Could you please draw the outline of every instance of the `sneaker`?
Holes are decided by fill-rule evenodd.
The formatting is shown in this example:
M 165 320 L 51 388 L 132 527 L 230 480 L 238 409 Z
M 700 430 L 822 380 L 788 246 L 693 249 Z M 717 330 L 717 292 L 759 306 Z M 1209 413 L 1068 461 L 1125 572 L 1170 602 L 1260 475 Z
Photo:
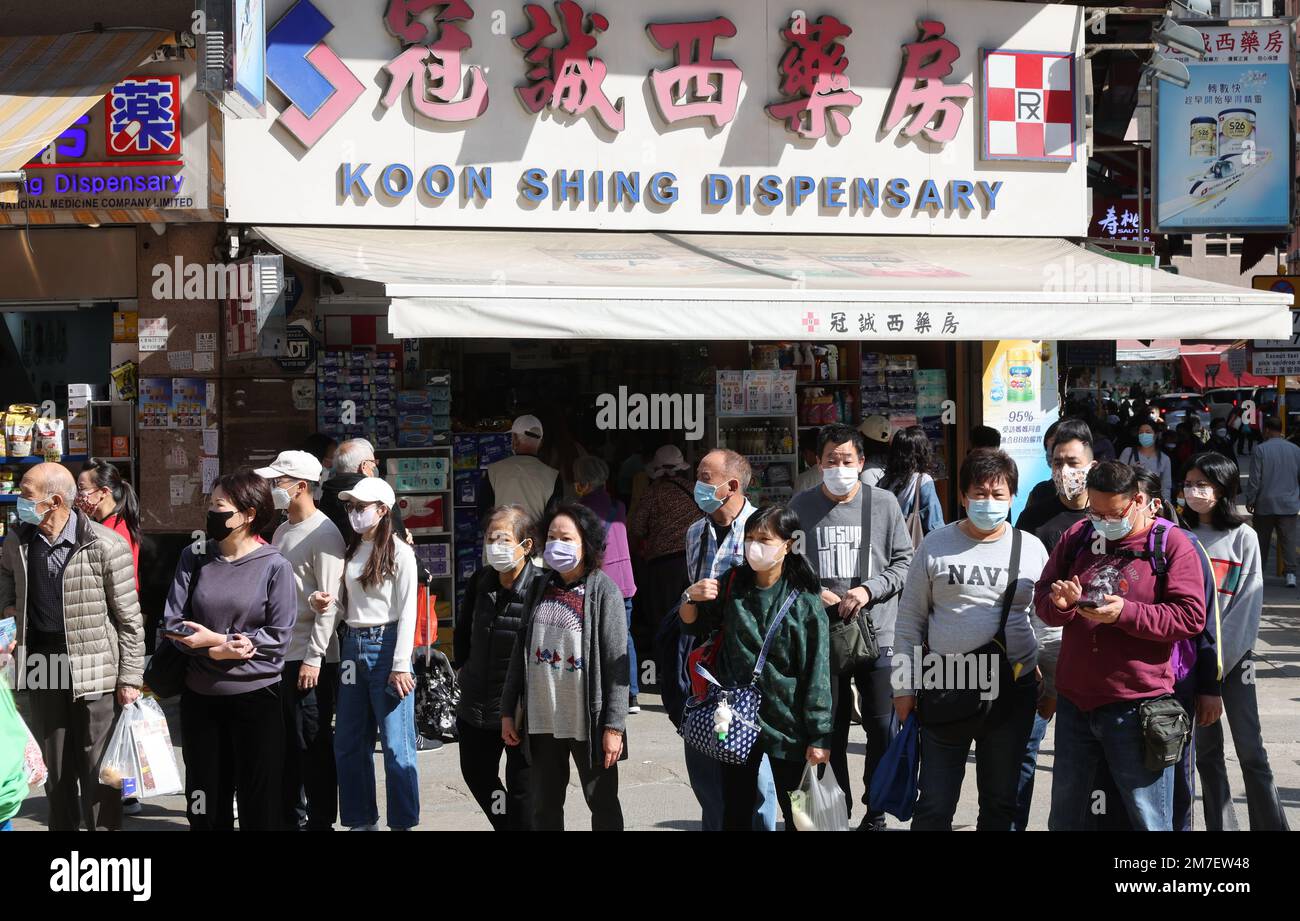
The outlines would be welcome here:
M 857 831 L 881 831 L 886 830 L 886 821 L 884 816 L 873 817 L 866 815 L 858 827 Z
M 1295 588 L 1297 584 L 1296 575 L 1293 573 L 1286 573 L 1285 582 L 1287 588 Z
M 440 750 L 445 747 L 442 741 L 425 737 L 417 732 L 417 739 L 416 748 L 417 752 L 431 752 Z
M 629 701 L 628 714 L 636 714 L 641 712 L 641 709 L 639 705 L 637 695 L 631 695 Z
M 139 815 L 142 811 L 142 806 L 137 798 L 128 798 L 123 800 L 122 810 L 124 815 Z

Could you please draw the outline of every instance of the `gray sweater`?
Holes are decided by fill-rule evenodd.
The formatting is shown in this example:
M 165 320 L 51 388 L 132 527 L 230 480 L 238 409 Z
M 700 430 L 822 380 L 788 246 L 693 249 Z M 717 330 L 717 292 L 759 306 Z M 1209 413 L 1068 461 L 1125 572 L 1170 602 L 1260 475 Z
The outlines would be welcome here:
M 971 653 L 996 637 L 1003 598 L 1006 591 L 1012 539 L 1009 526 L 997 541 L 978 541 L 966 535 L 957 522 L 928 533 L 917 552 L 900 602 L 895 650 L 894 697 L 912 695 L 913 657 L 922 646 L 939 655 Z M 1038 663 L 1040 636 L 1047 628 L 1033 613 L 1035 585 L 1049 557 L 1044 547 L 1034 535 L 1023 532 L 1016 590 L 1006 624 L 1007 661 L 1021 666 L 1020 675 L 1033 671 Z
M 1262 569 L 1257 536 L 1252 527 L 1243 525 L 1225 531 L 1202 524 L 1192 531 L 1201 542 L 1212 562 L 1218 587 L 1219 619 L 1218 645 L 1225 677 L 1252 650 L 1258 634 L 1263 604 Z
M 583 635 L 584 656 L 586 660 L 589 722 L 587 736 L 592 764 L 600 764 L 603 729 L 614 729 L 624 733 L 624 747 L 620 760 L 627 759 L 626 721 L 629 704 L 629 662 L 627 654 L 626 611 L 622 594 L 611 578 L 601 570 L 588 573 L 584 580 Z M 517 707 L 527 702 L 528 664 L 535 648 L 533 616 L 544 585 L 560 577 L 548 569 L 545 577 L 538 584 L 512 653 L 501 698 L 502 716 L 514 716 Z M 527 716 L 525 711 L 523 724 L 515 726 L 521 737 L 525 755 L 529 755 Z
M 841 596 L 849 588 L 862 584 L 870 594 L 868 609 L 881 648 L 893 647 L 899 599 L 914 553 L 905 521 L 895 496 L 890 491 L 867 485 L 849 503 L 836 503 L 827 498 L 819 485 L 796 495 L 789 505 L 799 518 L 805 537 L 804 551 L 824 587 Z M 864 576 L 860 572 L 859 553 L 863 492 L 871 489 L 871 506 L 869 572 Z

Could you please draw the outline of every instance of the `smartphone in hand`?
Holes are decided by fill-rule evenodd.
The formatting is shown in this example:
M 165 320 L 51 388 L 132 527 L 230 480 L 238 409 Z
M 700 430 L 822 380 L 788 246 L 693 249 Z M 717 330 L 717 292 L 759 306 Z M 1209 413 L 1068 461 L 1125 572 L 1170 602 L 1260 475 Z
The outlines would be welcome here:
M 192 635 L 198 632 L 193 628 L 188 626 L 183 623 L 176 629 L 171 631 L 165 630 L 163 632 L 165 636 L 176 638 L 184 638 Z

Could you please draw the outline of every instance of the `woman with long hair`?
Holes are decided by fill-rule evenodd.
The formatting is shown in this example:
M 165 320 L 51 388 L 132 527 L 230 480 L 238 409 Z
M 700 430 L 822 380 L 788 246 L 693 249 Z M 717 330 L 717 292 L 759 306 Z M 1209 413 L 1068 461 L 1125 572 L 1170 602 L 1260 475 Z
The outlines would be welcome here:
M 923 535 L 944 526 L 943 510 L 934 483 L 933 474 L 936 468 L 931 444 L 923 428 L 918 425 L 905 428 L 896 433 L 891 442 L 885 470 L 880 486 L 894 493 L 905 517 L 909 518 L 919 512 Z
M 625 731 L 629 700 L 627 636 L 623 598 L 613 580 L 601 569 L 605 551 L 605 529 L 602 521 L 587 507 L 576 502 L 553 505 L 539 529 L 547 536 L 543 557 L 548 569 L 540 598 L 520 630 L 501 697 L 501 738 L 511 747 L 523 745 L 531 766 L 532 830 L 564 830 L 563 811 L 571 760 L 576 763 L 584 796 L 592 815 L 592 830 L 622 830 L 624 822 L 618 795 L 617 762 L 626 758 Z
M 521 504 L 496 507 L 485 522 L 484 563 L 468 581 L 464 601 L 457 610 L 454 637 L 454 661 L 461 693 L 457 713 L 458 748 L 463 779 L 494 830 L 528 831 L 531 826 L 528 765 L 520 748 L 504 746 L 501 729 L 501 696 L 520 628 L 538 599 L 534 590 L 545 577 L 542 570 L 531 563 L 537 547 L 536 522 Z M 503 749 L 506 757 L 504 786 L 499 775 Z
M 1278 794 L 1262 738 L 1253 668 L 1253 646 L 1257 638 L 1263 603 L 1262 563 L 1256 534 L 1236 510 L 1240 479 L 1237 464 L 1222 454 L 1207 452 L 1192 457 L 1181 479 L 1184 519 L 1213 562 L 1218 584 L 1220 619 L 1218 647 L 1222 663 L 1221 699 L 1199 696 L 1196 705 L 1195 751 L 1196 767 L 1201 777 L 1206 829 L 1211 831 L 1237 827 L 1226 765 L 1221 714 L 1226 714 L 1244 780 L 1250 830 L 1290 830 Z
M 135 570 L 137 592 L 139 587 L 140 510 L 137 496 L 130 482 L 123 478 L 117 466 L 108 461 L 93 457 L 86 461 L 77 479 L 77 506 L 93 520 L 117 532 L 127 541 L 131 548 Z
M 745 523 L 745 563 L 722 574 L 708 601 L 684 603 L 679 610 L 684 632 L 704 637 L 721 627 L 722 639 L 715 676 L 724 687 L 744 686 L 750 680 L 769 631 L 775 630 L 757 684 L 762 693 L 759 715 L 761 733 L 746 765 L 721 764 L 724 830 L 749 830 L 753 825 L 754 805 L 759 796 L 759 769 L 764 753 L 768 756 L 787 830 L 794 830 L 789 793 L 800 785 L 806 764 L 828 764 L 833 727 L 829 649 L 829 626 L 820 597 L 821 584 L 809 561 L 794 546 L 802 532 L 798 516 L 787 506 L 773 505 L 756 510 Z
M 257 539 L 276 514 L 269 483 L 249 469 L 219 477 L 211 492 L 205 540 L 200 550 L 190 544 L 183 552 L 166 602 L 162 635 L 191 657 L 180 702 L 182 748 L 185 764 L 187 816 L 192 830 L 231 830 L 234 818 L 233 807 L 237 790 L 240 830 L 279 830 L 283 821 L 281 773 L 286 739 L 279 690 L 285 655 L 297 615 L 297 591 L 291 564 L 273 547 Z
M 346 504 L 348 519 L 354 533 L 346 550 L 339 608 L 345 619 L 340 646 L 340 683 L 336 706 L 335 747 L 341 823 L 352 830 L 377 830 L 379 819 L 375 785 L 373 752 L 377 735 L 384 755 L 388 828 L 407 831 L 419 823 L 419 800 L 412 664 L 417 609 L 418 567 L 414 552 L 404 540 L 396 539 L 391 514 L 397 499 L 391 487 L 380 478 L 364 477 L 338 497 Z M 332 593 L 320 591 L 311 595 L 311 604 L 319 615 L 334 601 Z

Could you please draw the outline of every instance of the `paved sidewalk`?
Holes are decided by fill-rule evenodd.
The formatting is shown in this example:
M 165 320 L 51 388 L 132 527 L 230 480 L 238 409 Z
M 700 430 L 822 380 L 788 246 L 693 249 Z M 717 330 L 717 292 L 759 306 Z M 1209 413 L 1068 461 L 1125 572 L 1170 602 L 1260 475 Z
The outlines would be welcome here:
M 1300 592 L 1285 589 L 1280 578 L 1266 577 L 1266 606 L 1257 647 L 1261 719 L 1272 767 L 1292 828 L 1300 826 Z M 641 695 L 642 713 L 629 717 L 630 760 L 620 766 L 620 792 L 627 828 L 638 830 L 688 830 L 698 828 L 699 811 L 687 781 L 681 746 L 655 695 Z M 422 830 L 486 830 L 490 828 L 461 779 L 456 747 L 450 744 L 439 751 L 420 754 Z M 142 815 L 126 818 L 125 830 L 157 831 L 186 829 L 181 796 L 146 801 Z M 1053 732 L 1050 728 L 1042 749 L 1030 827 L 1046 828 L 1054 754 Z M 566 810 L 567 826 L 572 829 L 586 829 L 590 823 L 575 776 L 571 782 Z M 974 770 L 969 770 L 956 820 L 958 827 L 973 828 L 976 816 Z M 43 828 L 44 797 L 32 797 L 15 820 L 17 830 Z M 856 779 L 862 775 L 865 741 L 860 727 L 854 727 L 850 742 L 850 770 Z M 1240 824 L 1246 826 L 1246 810 L 1242 785 L 1229 742 L 1230 773 Z M 382 758 L 377 755 L 375 764 L 383 813 Z M 174 706 L 169 706 L 173 739 L 180 738 Z M 855 796 L 862 794 L 859 780 L 854 785 Z M 1196 823 L 1202 822 L 1199 804 Z

